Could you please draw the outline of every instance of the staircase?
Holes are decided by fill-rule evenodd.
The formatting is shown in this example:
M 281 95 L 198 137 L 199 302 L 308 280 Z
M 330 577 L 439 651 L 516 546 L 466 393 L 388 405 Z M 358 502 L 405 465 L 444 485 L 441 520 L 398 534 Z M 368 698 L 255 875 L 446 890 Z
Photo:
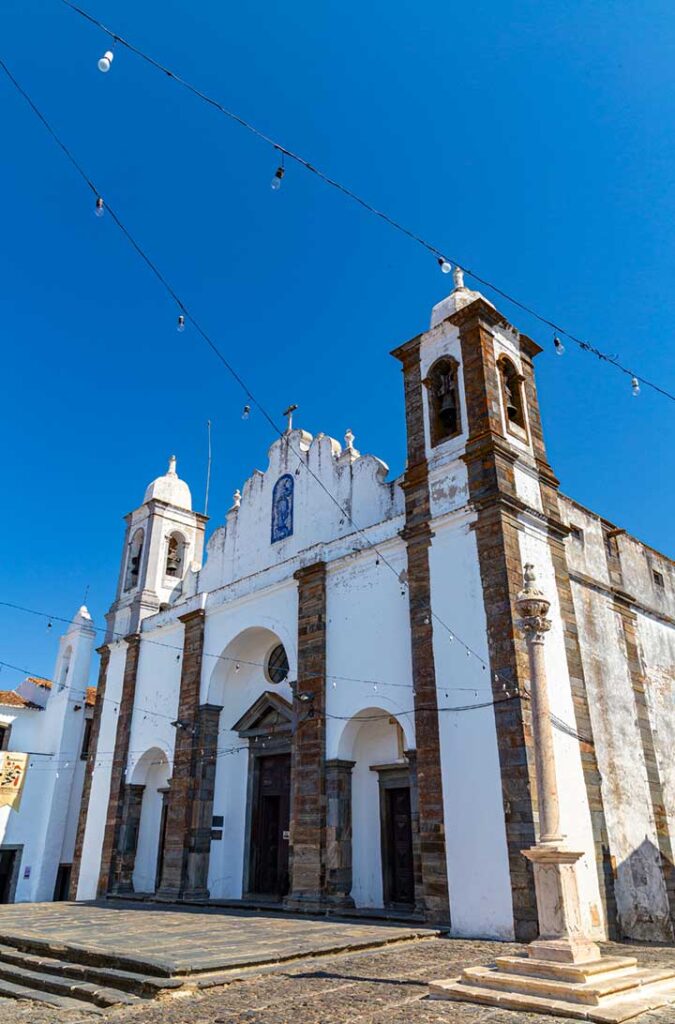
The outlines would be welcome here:
M 58 954 L 47 942 L 25 939 L 17 940 L 16 945 L 9 945 L 6 938 L 0 946 L 0 997 L 35 1000 L 65 1010 L 76 1010 L 99 1014 L 108 1007 L 138 1004 L 181 987 L 185 980 L 147 973 L 148 965 L 144 965 L 144 973 L 112 966 L 112 960 L 104 954 L 82 949 L 58 947 Z

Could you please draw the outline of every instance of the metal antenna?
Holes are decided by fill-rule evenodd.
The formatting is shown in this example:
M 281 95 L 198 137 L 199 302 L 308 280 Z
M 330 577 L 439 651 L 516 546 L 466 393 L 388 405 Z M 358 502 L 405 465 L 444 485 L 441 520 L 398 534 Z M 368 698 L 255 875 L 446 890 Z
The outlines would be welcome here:
M 206 485 L 205 496 L 204 515 L 208 515 L 208 505 L 210 481 L 212 454 L 211 441 L 211 422 L 209 418 L 207 422 L 208 450 L 207 466 Z

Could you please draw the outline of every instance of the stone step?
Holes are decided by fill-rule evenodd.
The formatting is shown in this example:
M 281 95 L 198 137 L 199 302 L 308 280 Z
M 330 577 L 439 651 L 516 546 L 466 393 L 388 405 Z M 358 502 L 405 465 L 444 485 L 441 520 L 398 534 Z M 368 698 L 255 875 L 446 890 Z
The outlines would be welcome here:
M 629 973 L 619 972 L 614 976 L 582 983 L 560 981 L 521 974 L 503 972 L 487 967 L 474 967 L 465 969 L 462 974 L 462 983 L 503 991 L 538 996 L 554 1000 L 598 1006 L 608 997 L 626 994 L 655 983 L 675 979 L 675 969 L 634 970 Z
M 172 973 L 166 964 L 151 957 L 136 956 L 112 952 L 95 946 L 95 942 L 86 946 L 74 943 L 63 943 L 23 934 L 0 931 L 0 944 L 15 948 L 25 952 L 34 953 L 64 960 L 70 962 L 134 972 L 157 977 L 169 978 Z
M 80 1007 L 84 1001 L 104 1008 L 119 1005 L 134 1005 L 143 1001 L 139 996 L 120 990 L 85 981 L 79 981 L 40 971 L 30 970 L 24 967 L 0 961 L 0 981 L 32 990 L 39 993 L 49 993 L 80 1001 Z
M 508 973 L 517 973 L 525 975 L 577 983 L 600 979 L 607 975 L 619 976 L 619 972 L 626 974 L 634 970 L 638 962 L 636 957 L 603 957 L 598 960 L 576 964 L 554 961 L 543 961 L 522 955 L 496 957 L 494 962 L 499 969 Z
M 60 1010 L 75 1010 L 81 1013 L 88 1013 L 99 1015 L 105 1012 L 101 1008 L 74 998 L 36 989 L 8 981 L 0 978 L 0 997 L 33 1001 L 42 1003 L 56 1008 Z
M 429 983 L 431 999 L 444 999 L 472 1003 L 504 1009 L 524 1011 L 597 1022 L 601 1024 L 619 1024 L 649 1010 L 653 1010 L 672 1002 L 675 997 L 675 984 L 664 984 L 635 990 L 629 995 L 611 1000 L 608 1005 L 594 1006 L 517 992 L 506 992 L 488 988 L 481 985 L 471 985 L 456 978 Z
M 31 970 L 85 981 L 102 983 L 109 987 L 151 998 L 164 991 L 181 987 L 184 981 L 176 978 L 170 979 L 121 970 L 111 967 L 102 967 L 71 962 L 34 953 L 24 952 L 13 947 L 0 945 L 0 963 L 11 964 Z

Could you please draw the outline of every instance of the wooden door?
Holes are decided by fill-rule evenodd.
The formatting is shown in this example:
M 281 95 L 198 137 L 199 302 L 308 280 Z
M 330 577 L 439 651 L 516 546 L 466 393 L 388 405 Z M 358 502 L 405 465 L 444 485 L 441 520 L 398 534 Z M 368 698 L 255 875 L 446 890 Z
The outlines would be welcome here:
M 288 892 L 289 886 L 288 862 L 289 858 L 290 792 L 290 754 L 280 754 L 260 758 L 257 767 L 257 793 L 252 811 L 251 834 L 251 891 L 257 894 L 281 898 Z
M 12 898 L 12 890 L 16 865 L 17 850 L 13 849 L 0 849 L 0 903 L 8 903 Z
M 409 787 L 394 787 L 385 789 L 385 815 L 384 886 L 385 903 L 393 904 L 414 904 L 414 879 L 410 795 Z
M 167 792 L 161 792 L 162 803 L 158 843 L 158 849 L 156 865 L 155 892 L 160 888 L 163 866 L 167 824 Z

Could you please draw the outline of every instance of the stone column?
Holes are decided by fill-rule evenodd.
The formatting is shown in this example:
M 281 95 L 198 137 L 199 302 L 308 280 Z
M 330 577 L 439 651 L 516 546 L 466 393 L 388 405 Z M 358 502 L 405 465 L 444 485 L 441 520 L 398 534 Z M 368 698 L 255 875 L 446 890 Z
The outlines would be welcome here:
M 133 892 L 133 879 L 140 823 L 142 801 L 145 785 L 127 785 L 124 788 L 122 819 L 118 830 L 116 848 L 114 852 L 111 871 L 110 892 L 116 895 Z
M 521 852 L 533 865 L 540 936 L 528 946 L 528 955 L 534 959 L 578 963 L 600 959 L 600 948 L 584 935 L 575 864 L 584 854 L 566 849 L 559 825 L 559 807 L 553 738 L 544 652 L 545 635 L 551 627 L 551 622 L 546 616 L 551 604 L 537 587 L 533 565 L 526 564 L 524 576 L 524 587 L 517 596 L 516 607 L 521 617 L 517 625 L 527 641 L 530 669 L 533 732 L 540 826 L 539 839 L 533 847 Z
M 326 899 L 338 906 L 354 907 L 354 901 L 351 895 L 352 881 L 352 772 L 355 762 L 341 759 L 326 760 L 326 792 L 327 804 L 326 827 Z
M 192 831 L 199 755 L 199 701 L 202 665 L 205 613 L 203 609 L 197 609 L 179 617 L 185 626 L 184 645 L 177 716 L 173 768 L 167 802 L 166 830 L 161 883 L 156 896 L 161 900 L 173 901 L 184 897 L 188 883 L 188 859 L 193 839 Z M 194 885 L 190 891 L 196 896 Z M 204 888 L 203 895 L 208 896 Z
M 86 830 L 93 775 L 97 753 L 101 719 L 105 697 L 108 665 L 110 656 L 110 647 L 105 644 L 96 649 L 100 656 L 100 662 L 89 750 L 84 778 L 71 874 L 69 896 L 69 900 L 76 900 L 85 834 Z
M 326 882 L 326 788 L 325 765 L 326 573 L 325 563 L 319 562 L 296 571 L 295 577 L 298 581 L 298 665 L 294 701 L 295 722 L 292 745 L 291 766 L 290 892 L 285 901 L 287 906 L 296 909 L 320 905 L 325 900 Z
M 196 759 L 195 788 L 193 799 L 192 822 L 187 855 L 186 884 L 183 899 L 209 898 L 208 877 L 211 843 L 211 834 L 217 758 L 217 746 L 220 715 L 223 707 L 207 704 L 199 706 L 197 736 L 198 754 Z
M 112 766 L 108 808 L 102 849 L 98 891 L 99 897 L 108 891 L 112 878 L 114 852 L 118 846 L 124 806 L 124 782 L 127 765 L 130 735 L 136 686 L 136 680 L 141 644 L 141 635 L 137 633 L 126 636 L 127 649 L 120 701 L 117 710 L 117 726 Z

